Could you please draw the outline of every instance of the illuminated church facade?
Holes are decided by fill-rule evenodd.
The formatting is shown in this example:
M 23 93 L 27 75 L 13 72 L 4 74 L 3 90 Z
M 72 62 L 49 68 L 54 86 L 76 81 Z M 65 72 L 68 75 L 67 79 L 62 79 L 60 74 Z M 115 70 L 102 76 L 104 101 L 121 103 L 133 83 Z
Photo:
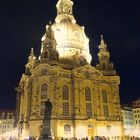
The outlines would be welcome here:
M 38 58 L 34 55 L 34 52 L 32 48 L 26 66 L 25 71 L 22 75 L 19 85 L 16 89 L 17 93 L 17 115 L 19 139 L 24 139 L 28 137 L 39 137 L 42 127 L 42 123 L 45 107 L 45 103 L 49 97 L 53 105 L 51 120 L 52 134 L 54 139 L 75 137 L 79 138 L 97 136 L 123 136 L 123 130 L 121 116 L 121 111 L 119 93 L 120 78 L 117 74 L 113 64 L 110 60 L 110 54 L 104 41 L 102 35 L 99 47 L 98 58 L 98 62 L 95 67 L 90 65 L 92 58 L 89 48 L 89 40 L 85 33 L 84 28 L 77 24 L 72 12 L 73 4 L 72 0 L 59 0 L 56 5 L 57 11 L 57 16 L 54 23 L 49 23 L 46 27 L 46 31 L 41 41 L 41 47 L 40 54 Z

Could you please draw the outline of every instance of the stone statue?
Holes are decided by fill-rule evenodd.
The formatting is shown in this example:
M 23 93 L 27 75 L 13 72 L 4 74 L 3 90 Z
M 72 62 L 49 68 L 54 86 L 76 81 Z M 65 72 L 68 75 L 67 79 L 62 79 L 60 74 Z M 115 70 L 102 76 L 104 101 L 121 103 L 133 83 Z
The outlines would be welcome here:
M 44 120 L 50 120 L 51 118 L 51 112 L 53 107 L 51 101 L 50 103 L 50 99 L 48 99 L 45 103 L 45 109 Z
M 50 121 L 51 117 L 51 112 L 53 107 L 51 101 L 50 103 L 50 99 L 48 99 L 45 103 L 45 109 L 43 122 L 42 126 L 42 130 L 40 135 L 39 140 L 52 140 L 51 127 L 51 119 Z

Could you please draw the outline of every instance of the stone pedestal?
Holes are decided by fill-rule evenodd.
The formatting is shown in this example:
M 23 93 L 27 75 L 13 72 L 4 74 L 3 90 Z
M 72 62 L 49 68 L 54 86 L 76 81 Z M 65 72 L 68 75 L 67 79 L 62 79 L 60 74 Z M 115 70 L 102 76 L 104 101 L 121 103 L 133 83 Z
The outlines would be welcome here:
M 51 129 L 50 120 L 44 120 L 43 123 L 41 134 L 39 138 L 39 140 L 52 140 L 52 136 Z

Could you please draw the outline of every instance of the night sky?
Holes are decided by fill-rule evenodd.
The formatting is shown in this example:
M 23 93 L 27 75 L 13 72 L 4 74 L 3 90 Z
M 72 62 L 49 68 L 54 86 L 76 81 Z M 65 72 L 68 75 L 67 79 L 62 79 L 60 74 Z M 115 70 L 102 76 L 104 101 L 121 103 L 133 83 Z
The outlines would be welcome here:
M 111 60 L 114 62 L 118 75 L 120 75 L 121 81 L 120 90 L 121 100 L 122 104 L 127 103 L 140 97 L 140 0 L 78 0 L 74 0 L 74 15 L 76 19 L 78 24 L 85 26 L 86 33 L 90 40 L 90 47 L 91 53 L 93 57 L 92 66 L 97 62 L 97 57 L 98 47 L 100 40 L 100 35 L 103 34 L 109 50 L 111 55 Z M 27 63 L 27 58 L 30 52 L 30 48 L 34 46 L 35 54 L 38 56 L 40 49 L 40 41 L 45 31 L 45 27 L 49 20 L 53 21 L 56 16 L 56 9 L 55 7 L 57 0 L 3 0 L 0 5 L 0 72 L 0 109 L 11 109 L 15 108 L 16 100 L 16 93 L 14 89 L 17 86 L 25 67 L 23 66 Z

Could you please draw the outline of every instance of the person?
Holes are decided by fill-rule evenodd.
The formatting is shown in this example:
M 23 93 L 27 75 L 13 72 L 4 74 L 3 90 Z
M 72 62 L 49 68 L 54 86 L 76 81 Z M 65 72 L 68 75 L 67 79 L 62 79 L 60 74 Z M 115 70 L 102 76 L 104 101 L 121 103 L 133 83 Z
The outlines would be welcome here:
M 53 107 L 51 101 L 50 103 L 50 99 L 48 99 L 45 103 L 45 109 L 44 120 L 50 120 L 51 118 L 51 112 Z

